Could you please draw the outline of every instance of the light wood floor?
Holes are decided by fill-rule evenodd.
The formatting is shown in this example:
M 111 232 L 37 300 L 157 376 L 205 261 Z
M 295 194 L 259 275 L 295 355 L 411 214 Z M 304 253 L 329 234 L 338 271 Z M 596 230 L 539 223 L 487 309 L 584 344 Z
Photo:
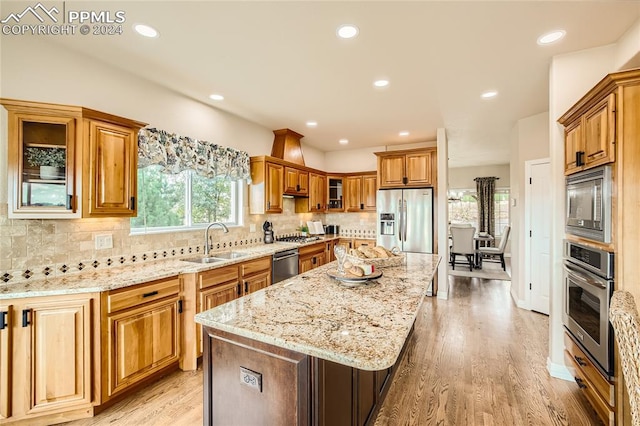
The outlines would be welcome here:
M 513 303 L 509 293 L 509 282 L 450 276 L 450 300 L 426 298 L 416 323 L 413 348 L 407 351 L 376 421 L 375 426 L 390 425 L 601 425 L 575 383 L 550 378 L 546 368 L 548 349 L 548 317 L 519 309 Z M 173 426 L 202 424 L 202 373 L 200 369 L 195 372 L 176 372 L 115 405 L 94 418 L 68 423 L 73 426 L 92 425 L 134 425 Z

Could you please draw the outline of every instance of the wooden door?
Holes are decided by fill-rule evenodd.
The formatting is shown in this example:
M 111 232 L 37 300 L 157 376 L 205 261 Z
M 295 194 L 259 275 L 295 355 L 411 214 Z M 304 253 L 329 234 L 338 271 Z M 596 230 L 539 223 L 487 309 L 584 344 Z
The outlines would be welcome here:
M 299 171 L 298 174 L 298 194 L 305 195 L 309 194 L 309 173 L 304 171 Z
M 326 197 L 325 193 L 326 187 L 326 176 L 313 173 L 309 173 L 309 180 L 310 181 L 309 188 L 309 212 L 325 212 Z
M 285 167 L 284 170 L 284 193 L 298 193 L 300 189 L 299 188 L 299 184 L 298 179 L 299 175 L 299 171 L 295 168 Z
M 377 177 L 374 175 L 364 175 L 362 178 L 362 194 L 361 199 L 363 206 L 362 210 L 369 211 L 376 211 L 377 182 Z
M 200 292 L 200 308 L 197 312 L 203 312 L 238 298 L 241 291 L 237 279 L 223 284 L 212 287 Z M 202 355 L 202 329 L 198 324 L 197 329 L 197 351 L 198 355 Z M 235 268 L 237 273 L 237 268 Z
M 179 347 L 180 335 L 178 308 L 178 297 L 152 305 L 128 310 L 109 316 L 108 320 L 109 330 L 112 340 L 109 346 L 109 360 L 110 364 L 109 379 L 109 396 L 137 382 L 158 370 L 178 360 L 180 353 Z
M 357 416 L 358 418 L 357 425 L 365 425 L 375 406 L 377 399 L 377 392 L 375 384 L 375 377 L 376 373 L 375 371 L 355 370 L 357 373 Z
M 136 132 L 129 128 L 87 119 L 88 133 L 88 152 L 84 155 L 85 165 L 83 172 L 83 197 L 86 208 L 83 212 L 83 216 L 135 216 L 137 209 L 136 197 L 137 193 L 137 141 Z
M 569 127 L 565 130 L 565 175 L 567 175 L 582 170 L 582 165 L 578 165 L 577 158 L 577 153 L 582 151 L 583 144 L 582 141 L 582 127 L 581 122 L 579 119 L 573 126 Z
M 12 360 L 13 348 L 12 331 L 14 327 L 13 305 L 0 305 L 0 419 L 6 419 L 12 415 L 11 405 L 12 403 L 12 376 L 13 369 Z
M 327 211 L 332 212 L 343 212 L 345 207 L 344 204 L 344 197 L 343 186 L 344 178 L 337 176 L 327 176 L 326 197 L 327 203 Z
M 379 183 L 381 188 L 387 188 L 404 187 L 405 170 L 405 163 L 406 157 L 403 153 L 402 155 L 392 155 L 379 157 L 379 171 L 380 181 Z
M 423 153 L 414 153 L 406 155 L 406 177 L 405 184 L 408 186 L 426 186 L 434 184 L 432 172 L 432 151 L 428 151 Z
M 267 287 L 271 284 L 271 271 L 266 271 L 259 274 L 254 275 L 249 278 L 244 279 L 244 290 L 246 295 Z
M 282 213 L 283 209 L 283 200 L 282 196 L 283 182 L 283 166 L 271 163 L 266 163 L 265 202 L 266 200 L 265 213 Z
M 362 176 L 349 176 L 345 178 L 345 183 L 344 187 L 345 193 L 345 207 L 347 212 L 354 212 L 361 211 L 363 206 L 362 203 L 361 193 L 362 189 Z
M 301 256 L 299 259 L 299 274 L 301 274 L 309 271 L 313 269 L 313 264 L 312 262 L 313 256 L 309 256 L 302 258 Z
M 615 161 L 615 118 L 614 114 L 615 106 L 615 94 L 611 94 L 607 98 L 600 102 L 585 114 L 584 123 L 584 158 L 585 168 L 593 167 Z
M 316 268 L 321 266 L 327 263 L 326 260 L 326 258 L 325 251 L 314 256 L 315 262 L 313 265 L 313 268 Z
M 91 363 L 92 358 L 91 349 L 91 299 L 65 300 L 62 296 L 50 302 L 29 301 L 20 307 L 29 324 L 23 328 L 27 335 L 20 343 L 28 346 L 24 381 L 23 386 L 31 385 L 30 391 L 13 394 L 16 400 L 28 395 L 28 399 L 17 403 L 26 407 L 26 414 L 35 413 L 66 406 L 91 403 L 92 395 L 91 383 L 92 375 Z

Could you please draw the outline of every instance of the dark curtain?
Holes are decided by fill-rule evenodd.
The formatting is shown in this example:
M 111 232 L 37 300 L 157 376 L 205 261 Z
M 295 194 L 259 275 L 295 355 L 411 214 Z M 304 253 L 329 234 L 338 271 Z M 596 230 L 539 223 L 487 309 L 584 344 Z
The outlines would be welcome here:
M 486 232 L 495 237 L 495 210 L 494 205 L 495 185 L 496 177 L 479 177 L 474 179 L 476 182 L 478 201 L 478 210 L 479 232 Z M 490 245 L 494 245 L 493 241 Z

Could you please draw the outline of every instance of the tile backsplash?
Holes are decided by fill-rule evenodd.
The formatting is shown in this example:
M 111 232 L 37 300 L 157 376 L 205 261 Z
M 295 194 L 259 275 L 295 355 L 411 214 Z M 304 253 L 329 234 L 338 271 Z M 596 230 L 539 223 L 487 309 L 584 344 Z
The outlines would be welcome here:
M 201 253 L 204 248 L 204 229 L 163 233 L 130 235 L 130 220 L 126 218 L 78 219 L 8 219 L 8 204 L 4 203 L 0 205 L 0 286 L 22 281 L 63 275 L 171 257 L 184 257 Z M 211 230 L 215 249 L 262 244 L 262 225 L 265 220 L 271 221 L 276 236 L 295 234 L 300 224 L 310 220 L 322 220 L 324 224 L 335 224 L 341 226 L 341 234 L 348 237 L 375 238 L 375 213 L 296 214 L 294 199 L 284 199 L 284 213 L 275 215 L 249 215 L 245 202 L 245 226 L 231 227 L 226 234 L 216 227 Z M 95 250 L 95 237 L 104 234 L 112 234 L 113 248 Z M 255 232 L 249 232 L 251 223 L 257 227 Z

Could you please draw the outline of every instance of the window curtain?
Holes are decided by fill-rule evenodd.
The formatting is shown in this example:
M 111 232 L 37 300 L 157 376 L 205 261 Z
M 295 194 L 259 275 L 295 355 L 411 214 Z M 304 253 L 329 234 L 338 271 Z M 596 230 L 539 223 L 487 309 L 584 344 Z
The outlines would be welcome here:
M 478 212 L 479 232 L 486 232 L 495 237 L 495 207 L 494 203 L 495 189 L 495 181 L 499 178 L 493 177 L 479 177 L 474 179 L 476 183 L 477 194 L 478 198 Z M 494 241 L 492 241 L 490 245 L 494 246 Z
M 232 180 L 246 179 L 250 181 L 250 160 L 247 152 L 221 146 L 210 142 L 199 140 L 153 128 L 142 128 L 138 134 L 138 168 L 143 168 L 152 165 L 161 165 L 161 172 L 175 174 L 187 170 L 193 170 L 199 175 L 209 178 L 222 177 Z

